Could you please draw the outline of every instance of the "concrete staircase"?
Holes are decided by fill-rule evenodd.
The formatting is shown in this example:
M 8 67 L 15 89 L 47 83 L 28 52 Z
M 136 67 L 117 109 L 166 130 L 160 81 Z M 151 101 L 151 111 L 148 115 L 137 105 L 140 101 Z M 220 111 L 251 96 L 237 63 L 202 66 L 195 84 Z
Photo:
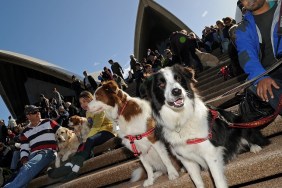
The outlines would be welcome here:
M 128 149 L 122 146 L 119 139 L 116 138 L 109 141 L 96 149 L 96 153 L 95 157 L 85 161 L 83 166 L 80 171 L 80 176 L 75 180 L 65 183 L 61 183 L 59 179 L 50 179 L 47 175 L 43 175 L 34 179 L 27 187 L 51 187 L 74 188 L 81 187 L 85 188 L 100 187 L 117 187 L 123 188 L 142 187 L 143 180 L 133 183 L 129 182 L 130 177 L 133 170 L 142 166 L 140 160 L 132 155 Z M 282 140 L 282 118 L 278 117 L 275 121 L 262 129 L 263 134 L 271 139 L 271 144 L 263 148 L 263 150 L 256 154 L 248 152 L 241 154 L 235 159 L 226 165 L 226 169 L 225 173 L 230 187 L 240 187 L 249 188 L 254 187 L 258 188 L 271 187 L 281 187 L 282 183 L 282 152 L 281 148 Z M 227 54 L 219 55 L 219 57 L 223 62 L 220 66 L 208 69 L 198 75 L 196 87 L 205 101 L 211 100 L 215 97 L 220 95 L 229 90 L 242 83 L 246 77 L 245 75 L 240 75 L 234 78 L 224 81 L 222 77 L 217 77 L 217 73 L 221 67 L 227 65 L 229 62 Z M 187 173 L 180 173 L 180 177 L 173 181 L 169 181 L 166 175 L 158 178 L 153 187 L 159 188 L 168 187 L 195 187 Z M 207 171 L 203 171 L 202 176 L 205 182 L 206 187 L 214 187 L 211 177 Z M 126 91 L 132 96 L 135 96 L 135 86 L 133 82 Z M 236 111 L 237 107 L 233 106 L 228 110 Z

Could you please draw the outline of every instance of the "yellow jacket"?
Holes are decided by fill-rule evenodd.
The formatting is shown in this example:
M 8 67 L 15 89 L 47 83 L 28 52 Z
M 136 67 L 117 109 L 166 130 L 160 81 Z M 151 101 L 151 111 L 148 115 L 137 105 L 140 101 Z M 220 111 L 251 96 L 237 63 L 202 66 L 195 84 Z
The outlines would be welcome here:
M 90 137 L 101 131 L 106 131 L 110 132 L 114 134 L 113 131 L 113 125 L 111 121 L 105 116 L 105 112 L 97 113 L 98 114 L 93 114 L 89 112 L 86 112 L 86 117 L 88 121 L 88 125 L 89 123 L 92 127 L 87 137 Z

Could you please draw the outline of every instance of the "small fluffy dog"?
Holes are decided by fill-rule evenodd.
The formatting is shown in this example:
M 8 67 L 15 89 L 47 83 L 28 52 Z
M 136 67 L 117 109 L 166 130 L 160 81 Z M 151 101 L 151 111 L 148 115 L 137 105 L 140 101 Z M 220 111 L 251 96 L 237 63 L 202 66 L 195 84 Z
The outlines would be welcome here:
M 226 122 L 240 122 L 240 117 L 230 112 L 222 110 L 209 109 L 196 93 L 191 84 L 191 80 L 192 76 L 191 72 L 180 66 L 176 65 L 162 69 L 144 82 L 143 91 L 147 94 L 143 94 L 151 103 L 153 114 L 158 122 L 156 129 L 162 139 L 170 144 L 172 152 L 182 163 L 190 175 L 196 187 L 205 187 L 200 174 L 201 169 L 200 166 L 209 169 L 214 180 L 216 187 L 221 188 L 228 186 L 224 173 L 224 163 L 229 161 L 245 148 L 255 153 L 260 151 L 262 146 L 266 145 L 270 142 L 262 136 L 258 129 L 230 128 Z
M 152 117 L 152 111 L 148 102 L 142 99 L 130 97 L 128 94 L 119 89 L 116 83 L 111 81 L 105 83 L 96 90 L 93 101 L 89 103 L 89 107 L 90 111 L 95 112 L 105 111 L 106 115 L 114 122 L 118 135 L 122 140 L 123 144 L 133 152 L 135 156 L 139 156 L 140 159 L 147 173 L 148 178 L 144 181 L 143 186 L 149 186 L 153 184 L 154 180 L 164 173 L 167 173 L 170 180 L 176 179 L 179 175 L 171 162 L 167 151 L 164 144 L 156 138 L 155 125 L 155 121 Z M 132 179 L 138 179 L 134 176 L 139 173 L 133 173 Z
M 73 131 L 69 129 L 64 127 L 60 127 L 56 132 L 55 137 L 57 141 L 59 150 L 57 157 L 56 156 L 55 166 L 58 167 L 60 166 L 61 161 L 66 161 L 70 156 L 76 152 L 80 143 L 77 136 L 76 135 Z
M 220 60 L 215 56 L 209 53 L 201 52 L 200 50 L 196 49 L 196 53 L 195 51 L 196 54 L 199 58 L 201 62 L 204 67 L 214 67 L 218 65 L 219 63 L 220 65 Z
M 84 143 L 86 141 L 88 133 L 89 133 L 91 128 L 88 123 L 87 118 L 74 115 L 69 118 L 69 122 L 68 126 L 74 129 L 74 131 L 78 138 L 80 142 L 80 143 Z

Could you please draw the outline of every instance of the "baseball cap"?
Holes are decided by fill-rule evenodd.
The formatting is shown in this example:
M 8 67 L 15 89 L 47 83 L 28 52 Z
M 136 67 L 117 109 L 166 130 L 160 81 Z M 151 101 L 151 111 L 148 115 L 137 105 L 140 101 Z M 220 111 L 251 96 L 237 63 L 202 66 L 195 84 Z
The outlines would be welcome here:
M 37 112 L 39 112 L 41 108 L 42 107 L 38 107 L 34 105 L 26 105 L 25 108 L 24 112 L 26 115 L 31 114 Z

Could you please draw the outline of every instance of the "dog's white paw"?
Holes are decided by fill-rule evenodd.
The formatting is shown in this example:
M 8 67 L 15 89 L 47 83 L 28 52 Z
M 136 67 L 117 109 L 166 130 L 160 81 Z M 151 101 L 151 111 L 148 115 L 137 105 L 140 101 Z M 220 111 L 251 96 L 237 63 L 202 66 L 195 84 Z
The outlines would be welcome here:
M 62 158 L 62 162 L 65 162 L 68 158 L 68 156 L 65 156 Z
M 55 166 L 56 168 L 60 167 L 60 159 L 56 158 L 55 162 Z
M 261 151 L 263 149 L 258 145 L 251 145 L 250 150 L 250 152 L 255 153 L 257 153 Z
M 148 179 L 144 181 L 143 186 L 146 187 L 153 185 L 154 179 Z
M 168 171 L 168 176 L 169 180 L 173 180 L 178 178 L 179 177 L 179 173 L 174 169 L 172 170 L 169 172 Z
M 154 179 L 156 179 L 164 174 L 160 171 L 156 171 L 154 174 Z

